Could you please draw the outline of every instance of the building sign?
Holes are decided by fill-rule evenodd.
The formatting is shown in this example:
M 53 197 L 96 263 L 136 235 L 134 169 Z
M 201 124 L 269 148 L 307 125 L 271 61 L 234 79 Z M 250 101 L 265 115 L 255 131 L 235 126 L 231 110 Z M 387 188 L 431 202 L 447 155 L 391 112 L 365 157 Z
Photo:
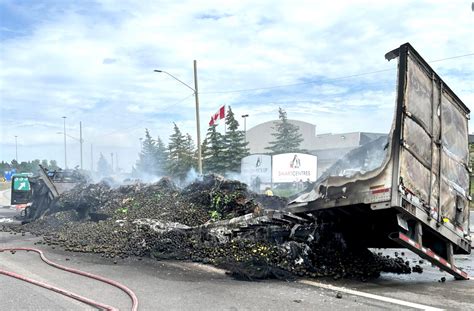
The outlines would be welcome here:
M 272 156 L 272 179 L 273 183 L 284 183 L 304 181 L 303 182 L 309 181 L 312 182 L 316 181 L 317 175 L 317 157 L 312 155 L 299 153 L 288 153 Z
M 272 157 L 268 155 L 255 154 L 243 158 L 241 162 L 241 174 L 243 179 L 252 189 L 256 188 L 260 188 L 260 184 L 267 183 L 271 183 L 272 176 L 271 178 Z

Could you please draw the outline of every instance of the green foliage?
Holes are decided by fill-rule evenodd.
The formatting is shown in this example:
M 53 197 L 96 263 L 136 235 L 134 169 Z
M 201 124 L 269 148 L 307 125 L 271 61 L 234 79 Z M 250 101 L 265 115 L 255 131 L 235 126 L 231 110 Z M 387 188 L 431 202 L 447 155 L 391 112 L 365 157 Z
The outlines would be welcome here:
M 17 173 L 34 173 L 38 172 L 39 168 L 39 164 L 46 168 L 50 170 L 54 170 L 59 168 L 55 160 L 52 160 L 48 163 L 47 159 L 41 161 L 38 159 L 31 161 L 24 161 L 19 163 L 15 160 L 13 160 L 9 163 L 5 161 L 0 161 L 0 172 L 8 171 L 12 169 L 16 169 Z
M 155 141 L 152 137 L 148 129 L 145 129 L 145 137 L 142 142 L 142 148 L 135 166 L 134 176 L 146 175 L 159 176 L 163 176 L 167 174 L 167 158 L 168 160 L 167 148 L 159 136 Z
M 182 181 L 186 178 L 187 173 L 189 172 L 191 168 L 196 167 L 196 161 L 194 155 L 195 153 L 194 148 L 194 144 L 190 135 L 183 135 L 178 127 L 174 122 L 174 133 L 170 137 L 170 141 L 168 147 L 169 153 L 168 166 L 168 170 L 171 176 L 175 177 Z
M 188 132 L 185 137 L 183 153 L 183 165 L 189 169 L 197 167 L 197 158 L 196 149 L 194 145 L 194 143 L 190 134 Z
M 224 136 L 218 132 L 217 133 L 216 126 L 218 125 L 213 125 L 209 127 L 206 137 L 205 142 L 206 143 L 202 151 L 203 161 L 203 170 L 208 173 L 214 173 L 223 174 L 226 169 L 226 164 L 225 151 L 226 149 Z
M 226 123 L 227 131 L 224 139 L 226 148 L 224 153 L 225 171 L 228 172 L 233 172 L 240 173 L 241 165 L 241 161 L 244 157 L 249 155 L 249 149 L 247 148 L 248 142 L 245 141 L 245 132 L 238 130 L 239 124 L 237 120 L 235 119 L 234 114 L 230 106 L 229 106 L 226 117 Z
M 222 216 L 218 211 L 214 210 L 212 211 L 209 212 L 209 213 L 211 220 L 216 221 L 220 220 Z
M 303 140 L 301 133 L 299 133 L 299 127 L 292 124 L 288 122 L 287 115 L 285 111 L 280 107 L 279 110 L 279 117 L 280 121 L 277 123 L 276 127 L 272 128 L 277 131 L 271 134 L 275 137 L 275 140 L 269 143 L 271 145 L 265 148 L 266 149 L 270 150 L 272 154 L 286 153 L 291 152 L 301 152 L 300 145 Z
M 50 170 L 55 170 L 59 169 L 59 167 L 56 160 L 50 160 L 49 164 L 47 168 Z
M 168 154 L 167 149 L 160 137 L 158 137 L 155 144 L 156 148 L 155 158 L 156 160 L 156 174 L 159 176 L 163 176 L 167 174 L 166 166 L 168 158 Z
M 302 191 L 298 189 L 291 188 L 283 189 L 275 188 L 273 189 L 272 190 L 273 194 L 276 196 L 288 198 Z
M 249 151 L 247 147 L 248 143 L 245 140 L 245 132 L 238 130 L 239 124 L 236 120 L 233 111 L 229 105 L 225 120 L 227 132 L 223 135 L 216 131 L 217 124 L 210 126 L 203 144 L 202 150 L 204 171 L 208 173 L 215 173 L 222 174 L 230 172 L 240 173 L 241 159 L 249 154 Z
M 139 158 L 136 164 L 136 169 L 139 174 L 143 174 L 156 175 L 157 173 L 157 158 L 156 160 L 157 149 L 156 142 L 152 138 L 148 129 L 145 129 L 145 137 L 142 141 L 141 151 L 139 155 Z
M 118 214 L 127 214 L 128 212 L 128 208 L 125 207 L 121 208 L 116 209 L 115 213 L 116 212 Z

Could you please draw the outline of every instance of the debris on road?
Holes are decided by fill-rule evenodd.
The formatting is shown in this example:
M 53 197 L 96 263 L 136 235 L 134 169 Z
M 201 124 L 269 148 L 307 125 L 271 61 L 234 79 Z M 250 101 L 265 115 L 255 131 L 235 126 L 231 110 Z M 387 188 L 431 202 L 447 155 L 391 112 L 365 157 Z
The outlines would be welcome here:
M 112 188 L 105 183 L 93 184 L 80 184 L 71 190 L 60 195 L 58 200 L 54 201 L 43 217 L 18 227 L 3 227 L 14 232 L 28 232 L 43 236 L 45 245 L 60 246 L 68 251 L 98 253 L 113 260 L 114 264 L 128 256 L 149 257 L 159 260 L 170 259 L 188 260 L 215 265 L 229 270 L 231 275 L 239 279 L 254 280 L 269 278 L 291 279 L 295 276 L 345 278 L 354 278 L 362 280 L 378 277 L 381 272 L 411 273 L 412 268 L 399 257 L 391 258 L 375 254 L 366 249 L 348 245 L 343 237 L 326 220 L 305 222 L 297 217 L 280 212 L 279 208 L 286 205 L 286 200 L 278 197 L 266 197 L 249 191 L 245 184 L 215 175 L 208 175 L 181 190 L 167 177 L 154 184 L 135 184 Z

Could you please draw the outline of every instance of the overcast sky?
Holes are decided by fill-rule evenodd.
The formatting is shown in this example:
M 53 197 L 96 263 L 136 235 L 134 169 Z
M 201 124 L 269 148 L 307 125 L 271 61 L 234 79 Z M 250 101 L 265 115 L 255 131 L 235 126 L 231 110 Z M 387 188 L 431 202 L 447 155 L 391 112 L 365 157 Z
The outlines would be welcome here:
M 474 53 L 472 1 L 278 1 L 206 1 L 115 1 L 109 0 L 85 1 L 0 0 L 0 160 L 11 161 L 15 156 L 15 135 L 18 135 L 18 157 L 20 161 L 38 158 L 56 159 L 61 166 L 64 162 L 62 115 L 66 117 L 67 134 L 79 138 L 79 121 L 83 122 L 85 167 L 90 168 L 90 148 L 93 143 L 95 164 L 100 151 L 109 157 L 111 152 L 117 153 L 120 166 L 129 171 L 136 160 L 145 127 L 149 129 L 154 137 L 160 136 L 167 141 L 175 121 L 184 133 L 188 132 L 195 138 L 195 112 L 192 91 L 163 73 L 154 73 L 153 69 L 166 70 L 193 87 L 193 59 L 197 60 L 201 109 L 201 130 L 204 137 L 210 117 L 222 105 L 231 105 L 237 116 L 248 113 L 247 128 L 277 118 L 278 107 L 284 108 L 290 118 L 310 122 L 316 125 L 318 133 L 338 133 L 355 131 L 388 132 L 392 119 L 395 97 L 396 62 L 386 62 L 383 54 L 409 41 L 427 61 L 432 61 Z M 471 110 L 474 106 L 474 59 L 473 55 L 430 63 Z M 68 167 L 78 165 L 78 142 L 68 137 Z

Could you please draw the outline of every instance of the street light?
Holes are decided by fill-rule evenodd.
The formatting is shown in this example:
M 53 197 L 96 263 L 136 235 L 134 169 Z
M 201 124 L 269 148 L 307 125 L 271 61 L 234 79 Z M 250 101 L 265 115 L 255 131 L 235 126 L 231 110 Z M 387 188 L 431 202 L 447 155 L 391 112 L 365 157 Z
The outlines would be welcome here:
M 64 132 L 63 130 L 64 136 L 64 161 L 65 169 L 67 169 L 67 158 L 66 141 L 66 116 L 61 117 L 64 119 Z
M 80 139 L 75 137 L 68 134 L 66 134 L 66 136 L 79 142 L 80 142 Z M 59 134 L 63 135 L 65 133 L 63 132 L 58 132 L 55 134 Z
M 245 142 L 247 142 L 246 135 L 246 118 L 249 117 L 249 114 L 245 114 L 243 115 L 242 116 L 243 120 L 244 118 L 244 130 L 245 138 Z
M 81 171 L 83 168 L 83 150 L 82 146 L 84 141 L 82 137 L 82 122 L 80 122 L 80 138 L 77 138 L 68 134 L 64 132 L 57 132 L 57 134 L 63 134 L 70 138 L 75 140 L 79 142 L 80 144 L 80 163 Z
M 202 159 L 201 150 L 200 127 L 199 106 L 198 91 L 197 68 L 197 63 L 195 59 L 193 63 L 194 65 L 194 88 L 190 86 L 173 75 L 163 70 L 159 70 L 157 69 L 153 71 L 159 73 L 164 73 L 176 80 L 187 87 L 193 91 L 195 97 L 196 119 L 197 135 L 198 157 L 198 170 L 200 175 L 202 175 Z
M 19 136 L 15 135 L 14 138 L 15 136 L 15 158 L 16 162 L 18 162 L 18 158 L 17 147 L 17 137 Z

